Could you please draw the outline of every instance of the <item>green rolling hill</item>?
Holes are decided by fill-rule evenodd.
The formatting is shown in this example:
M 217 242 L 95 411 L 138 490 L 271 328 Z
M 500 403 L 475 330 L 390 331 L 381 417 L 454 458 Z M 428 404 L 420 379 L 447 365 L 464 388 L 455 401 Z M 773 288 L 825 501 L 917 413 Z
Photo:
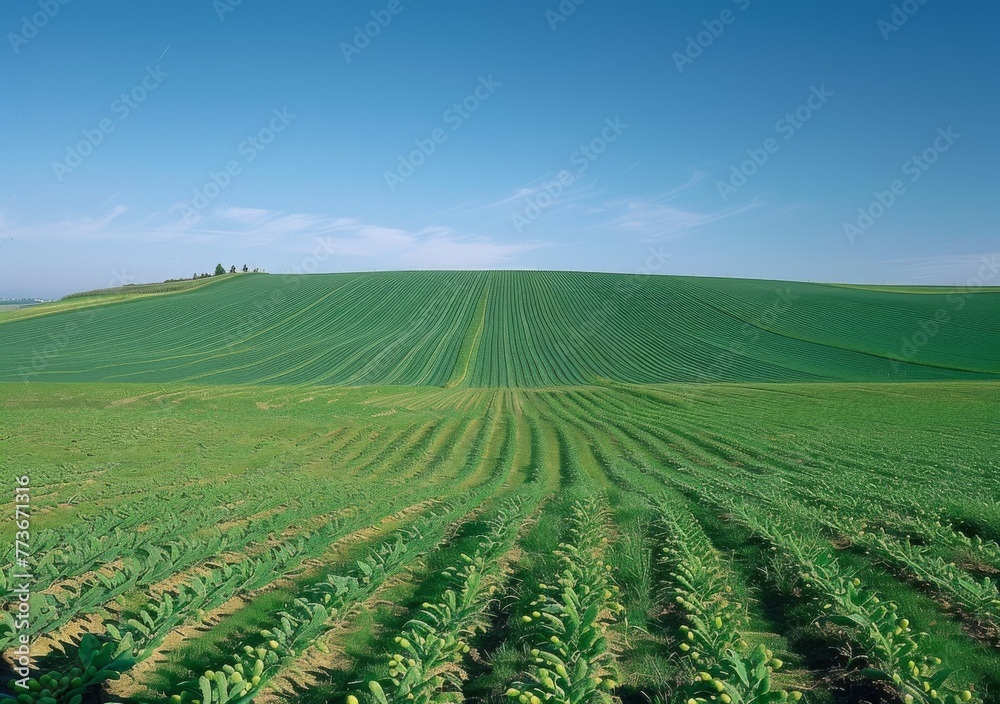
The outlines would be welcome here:
M 0 381 L 192 382 L 202 384 L 383 384 L 482 387 L 544 387 L 598 383 L 829 381 L 892 381 L 1000 379 L 1000 293 L 867 290 L 861 287 L 751 280 L 556 272 L 495 271 L 491 272 L 406 272 L 284 276 L 237 276 L 179 293 L 111 301 L 22 318 L 0 319 Z

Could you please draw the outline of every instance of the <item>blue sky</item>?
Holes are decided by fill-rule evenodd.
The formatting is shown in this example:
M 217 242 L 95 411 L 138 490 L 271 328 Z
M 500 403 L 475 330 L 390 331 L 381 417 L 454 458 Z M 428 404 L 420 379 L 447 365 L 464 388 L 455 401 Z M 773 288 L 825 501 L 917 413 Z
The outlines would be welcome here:
M 996 223 L 1000 54 L 994 43 L 1000 8 L 992 2 L 846 0 L 836 3 L 748 0 L 613 3 L 596 0 L 452 3 L 417 0 L 310 2 L 9 0 L 0 7 L 0 119 L 0 297 L 51 297 L 111 284 L 178 278 L 213 269 L 216 262 L 280 272 L 428 268 L 529 268 L 668 273 L 834 281 L 965 284 L 993 263 L 999 250 Z

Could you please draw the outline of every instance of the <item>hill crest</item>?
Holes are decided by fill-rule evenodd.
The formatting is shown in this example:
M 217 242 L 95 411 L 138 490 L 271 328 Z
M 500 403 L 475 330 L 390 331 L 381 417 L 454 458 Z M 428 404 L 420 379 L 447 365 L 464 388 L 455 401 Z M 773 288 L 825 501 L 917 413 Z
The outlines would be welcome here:
M 546 387 L 619 381 L 633 383 L 815 381 L 896 381 L 946 379 L 1000 379 L 1000 361 L 993 352 L 1000 341 L 1000 293 L 914 293 L 872 290 L 863 287 L 753 280 L 563 272 L 503 271 L 414 272 L 241 276 L 169 295 L 145 296 L 9 322 L 0 326 L 0 381 L 102 381 L 300 384 L 375 384 Z

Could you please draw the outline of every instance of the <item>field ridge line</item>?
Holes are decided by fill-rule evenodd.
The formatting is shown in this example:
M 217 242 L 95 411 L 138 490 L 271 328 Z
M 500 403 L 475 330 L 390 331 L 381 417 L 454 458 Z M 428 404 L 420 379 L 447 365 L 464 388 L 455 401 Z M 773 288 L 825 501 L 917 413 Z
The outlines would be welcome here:
M 460 351 L 451 379 L 446 383 L 445 388 L 453 388 L 463 383 L 468 374 L 469 367 L 477 352 L 484 331 L 487 307 L 489 296 L 489 287 L 485 286 L 472 323 L 477 327 L 470 340 L 469 334 L 473 331 L 471 325 L 466 334 L 466 338 Z M 457 373 L 461 366 L 461 374 Z M 478 317 L 478 324 L 475 322 Z

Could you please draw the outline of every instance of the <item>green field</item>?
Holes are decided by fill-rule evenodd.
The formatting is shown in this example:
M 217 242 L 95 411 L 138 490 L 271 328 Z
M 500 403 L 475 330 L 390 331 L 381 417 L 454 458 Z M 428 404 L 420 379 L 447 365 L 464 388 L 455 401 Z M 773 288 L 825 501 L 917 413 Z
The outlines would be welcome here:
M 598 383 L 609 380 L 637 383 L 728 381 L 890 381 L 1000 378 L 1000 358 L 994 345 L 1000 337 L 1000 293 L 952 291 L 930 294 L 877 292 L 825 285 L 764 281 L 547 272 L 402 272 L 394 273 L 297 276 L 236 276 L 182 293 L 147 297 L 4 323 L 0 337 L 0 381 L 186 382 L 220 384 L 383 384 L 531 388 Z
M 763 281 L 542 272 L 404 272 L 291 277 L 237 276 L 185 292 L 139 296 L 0 323 L 0 465 L 4 477 L 30 479 L 31 620 L 15 631 L 14 521 L 3 522 L 0 641 L 8 666 L 20 632 L 31 637 L 36 678 L 21 702 L 131 702 L 403 704 L 455 701 L 572 704 L 808 701 L 817 703 L 1000 702 L 1000 454 L 995 447 L 1000 388 L 1000 292 L 916 292 Z
M 62 300 L 67 301 L 80 298 L 84 298 L 126 295 L 133 296 L 145 296 L 189 291 L 210 284 L 234 278 L 243 274 L 219 274 L 202 278 L 174 280 L 160 283 L 134 284 L 127 284 L 114 287 L 76 293 L 67 296 Z
M 74 311 L 78 312 L 84 309 L 116 302 L 135 301 L 139 299 L 190 291 L 211 284 L 234 278 L 237 274 L 226 274 L 203 279 L 185 280 L 155 284 L 130 285 L 78 293 L 67 296 L 60 300 L 36 304 L 29 307 L 20 307 L 6 310 L 0 305 L 0 323 Z

